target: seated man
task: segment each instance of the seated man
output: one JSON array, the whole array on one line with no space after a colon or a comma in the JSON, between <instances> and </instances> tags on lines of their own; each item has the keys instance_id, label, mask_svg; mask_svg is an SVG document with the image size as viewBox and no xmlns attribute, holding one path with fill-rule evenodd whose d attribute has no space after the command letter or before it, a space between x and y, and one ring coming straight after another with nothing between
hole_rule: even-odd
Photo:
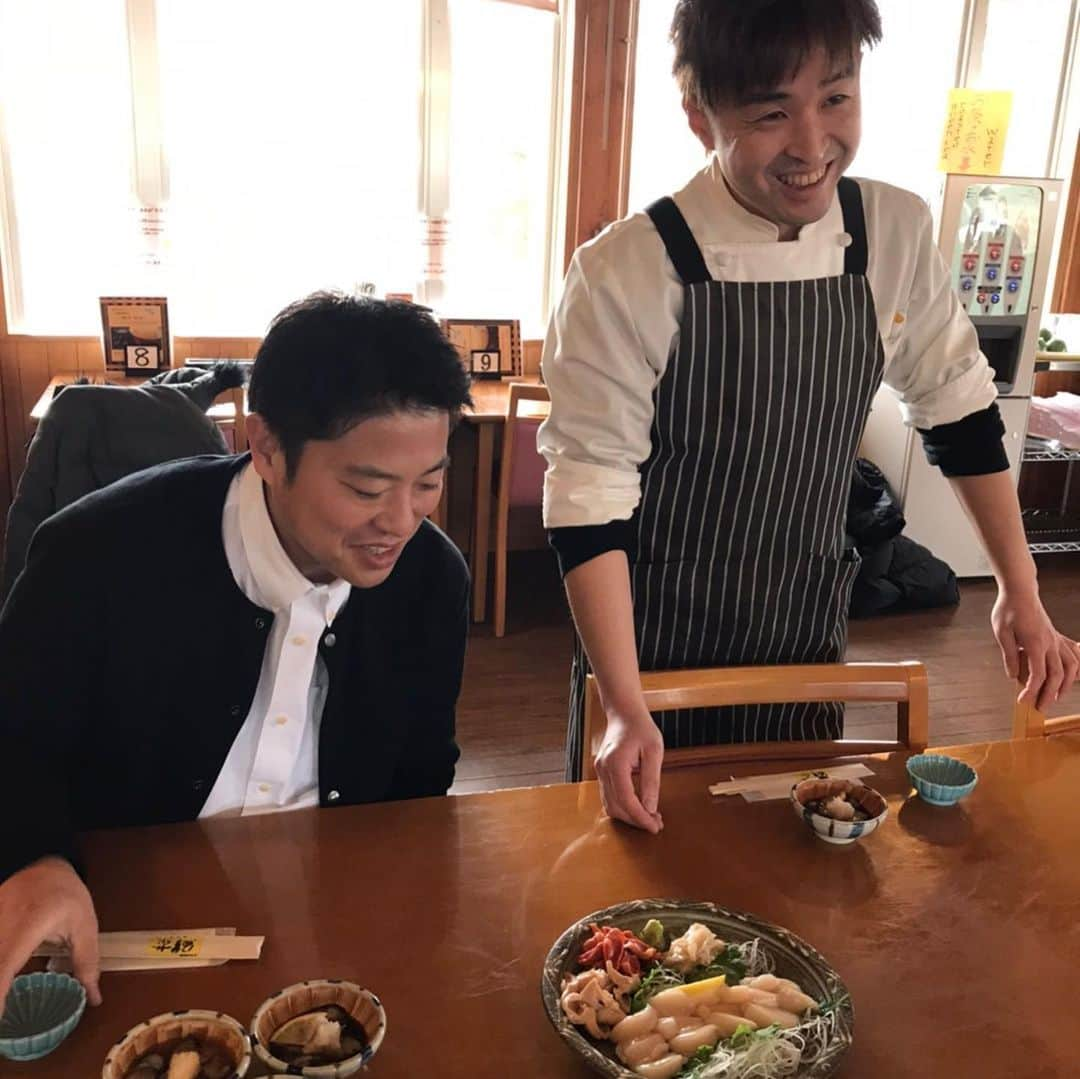
<instances>
[{"instance_id":1,"label":"seated man","mask_svg":"<svg viewBox=\"0 0 1080 1079\"><path fill-rule=\"evenodd\" d=\"M91 897L75 870L75 831L446 794L458 759L454 721L467 632L468 573L457 548L426 518L440 500L451 423L470 402L468 380L458 355L428 314L413 305L317 294L286 309L274 320L256 358L250 382L249 456L194 458L141 471L71 505L42 524L0 618L0 744L6 765L0 800L0 1003L14 975L44 938L67 939L77 975L97 1003L96 919Z\"/></svg>"}]
</instances>

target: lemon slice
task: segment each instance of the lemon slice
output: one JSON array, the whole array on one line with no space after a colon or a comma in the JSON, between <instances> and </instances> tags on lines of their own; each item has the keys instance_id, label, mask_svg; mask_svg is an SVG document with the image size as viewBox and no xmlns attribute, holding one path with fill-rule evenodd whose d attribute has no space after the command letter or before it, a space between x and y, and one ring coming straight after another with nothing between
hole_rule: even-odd
<instances>
[{"instance_id":1,"label":"lemon slice","mask_svg":"<svg viewBox=\"0 0 1080 1079\"><path fill-rule=\"evenodd\" d=\"M726 985L726 975L721 975L695 982L689 983L679 987L680 991L689 996L694 996L706 994L711 990Z\"/></svg>"}]
</instances>

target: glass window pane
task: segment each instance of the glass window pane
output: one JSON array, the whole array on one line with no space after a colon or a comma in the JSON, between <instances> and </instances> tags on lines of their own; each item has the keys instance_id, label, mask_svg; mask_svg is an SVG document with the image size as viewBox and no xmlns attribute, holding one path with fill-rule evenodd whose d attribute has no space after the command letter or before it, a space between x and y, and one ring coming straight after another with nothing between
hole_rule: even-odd
<instances>
[{"instance_id":1,"label":"glass window pane","mask_svg":"<svg viewBox=\"0 0 1080 1079\"><path fill-rule=\"evenodd\" d=\"M105 0L89 5L80 0L0 0L0 110L3 144L7 160L8 204L14 208L13 220L5 221L5 276L11 332L45 334L100 334L99 296L124 286L135 259L135 219L131 212L132 160L130 89L124 0Z\"/></svg>"},{"instance_id":2,"label":"glass window pane","mask_svg":"<svg viewBox=\"0 0 1080 1079\"><path fill-rule=\"evenodd\" d=\"M656 199L680 190L706 161L706 151L689 129L676 82L671 72L674 52L669 40L670 25L675 5L673 0L639 0L628 205L631 211L640 210Z\"/></svg>"},{"instance_id":3,"label":"glass window pane","mask_svg":"<svg viewBox=\"0 0 1080 1079\"><path fill-rule=\"evenodd\" d=\"M1013 91L1013 103L1002 171L1004 175L1043 176L1046 172L1070 6L1069 0L991 0L988 7L985 43L977 83L980 88Z\"/></svg>"},{"instance_id":4,"label":"glass window pane","mask_svg":"<svg viewBox=\"0 0 1080 1079\"><path fill-rule=\"evenodd\" d=\"M881 180L914 192L931 202L941 186L941 174L937 171L949 90L954 86L965 0L877 0L883 23L882 43L864 54L862 69L862 136L860 149L850 171L851 175ZM934 33L927 33L927 26L933 23Z\"/></svg>"},{"instance_id":5,"label":"glass window pane","mask_svg":"<svg viewBox=\"0 0 1080 1079\"><path fill-rule=\"evenodd\" d=\"M420 4L371 0L308 0L304 4L243 0L168 0L158 6L164 134L171 181L168 264L175 331L182 334L255 336L279 308L314 289L373 282L377 291L414 291L421 264L418 224L420 28Z\"/></svg>"},{"instance_id":6,"label":"glass window pane","mask_svg":"<svg viewBox=\"0 0 1080 1079\"><path fill-rule=\"evenodd\" d=\"M449 7L451 46L449 201L444 314L455 318L491 317L520 319L524 337L542 336L547 315L543 304L549 244L557 17L551 12L489 0L451 0Z\"/></svg>"}]
</instances>

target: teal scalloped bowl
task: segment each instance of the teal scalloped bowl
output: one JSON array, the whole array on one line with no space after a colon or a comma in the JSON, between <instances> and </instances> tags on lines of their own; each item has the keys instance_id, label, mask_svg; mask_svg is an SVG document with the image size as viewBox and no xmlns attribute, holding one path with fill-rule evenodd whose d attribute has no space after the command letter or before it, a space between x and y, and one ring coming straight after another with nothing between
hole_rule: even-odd
<instances>
[{"instance_id":1,"label":"teal scalloped bowl","mask_svg":"<svg viewBox=\"0 0 1080 1079\"><path fill-rule=\"evenodd\" d=\"M939 806L951 806L972 792L978 781L977 773L971 766L957 759L940 754L920 754L907 760L907 773L920 798L932 805Z\"/></svg>"},{"instance_id":2,"label":"teal scalloped bowl","mask_svg":"<svg viewBox=\"0 0 1080 1079\"><path fill-rule=\"evenodd\" d=\"M0 1022L0 1056L19 1061L38 1059L53 1051L71 1032L79 1022L86 1004L86 992L79 982L66 974L39 972L14 978Z\"/></svg>"}]
</instances>

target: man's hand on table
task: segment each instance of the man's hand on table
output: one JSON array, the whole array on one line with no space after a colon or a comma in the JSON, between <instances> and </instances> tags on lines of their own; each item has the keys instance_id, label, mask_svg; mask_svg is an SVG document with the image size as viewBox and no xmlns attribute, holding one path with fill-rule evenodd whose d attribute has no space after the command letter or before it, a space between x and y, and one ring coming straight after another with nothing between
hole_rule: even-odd
<instances>
[{"instance_id":1,"label":"man's hand on table","mask_svg":"<svg viewBox=\"0 0 1080 1079\"><path fill-rule=\"evenodd\" d=\"M1020 674L1020 651L1026 656L1028 672L1027 681L1019 696L1021 703L1032 703L1041 711L1045 711L1073 686L1080 668L1080 645L1056 631L1035 590L1023 590L1015 594L1002 588L992 611L991 620L994 633L1000 646L1006 673L1015 680Z\"/></svg>"},{"instance_id":2,"label":"man's hand on table","mask_svg":"<svg viewBox=\"0 0 1080 1079\"><path fill-rule=\"evenodd\" d=\"M609 816L656 834L663 828L663 821L658 809L661 770L664 748L661 732L642 702L642 713L629 720L609 712L604 736L596 756L595 764L603 806ZM638 774L639 790L635 790L634 773Z\"/></svg>"},{"instance_id":3,"label":"man's hand on table","mask_svg":"<svg viewBox=\"0 0 1080 1079\"><path fill-rule=\"evenodd\" d=\"M38 947L47 940L61 940L70 948L74 976L84 985L90 1003L95 1006L101 1002L99 986L98 924L90 892L67 860L48 856L15 873L0 885L0 1009L5 1001L13 979Z\"/></svg>"}]
</instances>

